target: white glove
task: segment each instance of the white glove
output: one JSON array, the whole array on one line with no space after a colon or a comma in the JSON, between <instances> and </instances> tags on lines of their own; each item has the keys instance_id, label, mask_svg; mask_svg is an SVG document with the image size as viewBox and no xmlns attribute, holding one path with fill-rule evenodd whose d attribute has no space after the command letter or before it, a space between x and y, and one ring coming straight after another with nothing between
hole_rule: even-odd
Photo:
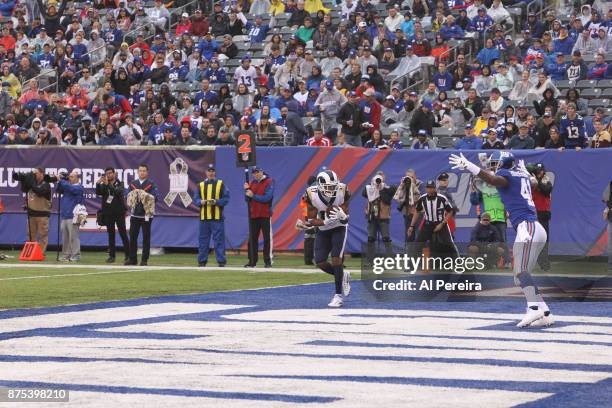
<instances>
[{"instance_id":1,"label":"white glove","mask_svg":"<svg viewBox=\"0 0 612 408\"><path fill-rule=\"evenodd\" d=\"M295 228L298 230L303 231L309 229L310 227L305 224L303 220L299 219L296 221Z\"/></svg>"},{"instance_id":2,"label":"white glove","mask_svg":"<svg viewBox=\"0 0 612 408\"><path fill-rule=\"evenodd\" d=\"M531 175L530 174L526 167L524 160L519 160L517 166L518 170L527 175Z\"/></svg>"},{"instance_id":3,"label":"white glove","mask_svg":"<svg viewBox=\"0 0 612 408\"><path fill-rule=\"evenodd\" d=\"M464 156L462 152L458 155L452 154L449 157L449 163L452 167L452 169L467 170L475 176L479 174L481 170L479 166L469 161Z\"/></svg>"},{"instance_id":4,"label":"white glove","mask_svg":"<svg viewBox=\"0 0 612 408\"><path fill-rule=\"evenodd\" d=\"M337 207L332 209L329 214L330 218L339 220L340 221L344 221L348 219L348 215L345 213L341 207Z\"/></svg>"}]
</instances>

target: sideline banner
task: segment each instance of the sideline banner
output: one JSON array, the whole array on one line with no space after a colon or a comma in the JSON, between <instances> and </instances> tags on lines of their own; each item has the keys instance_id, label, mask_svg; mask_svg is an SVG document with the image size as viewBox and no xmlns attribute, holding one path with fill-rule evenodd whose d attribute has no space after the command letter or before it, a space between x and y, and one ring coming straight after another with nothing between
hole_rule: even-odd
<instances>
[{"instance_id":1,"label":"sideline banner","mask_svg":"<svg viewBox=\"0 0 612 408\"><path fill-rule=\"evenodd\" d=\"M226 246L230 248L245 248L248 232L243 192L244 172L236 167L236 150L234 146L212 149L132 149L0 148L0 194L4 202L6 214L0 216L0 244L21 245L25 238L25 215L22 209L24 196L10 175L15 171L26 171L35 166L43 166L51 173L76 168L80 170L86 191L88 212L93 216L100 204L95 195L95 183L107 165L115 167L122 182L127 183L135 177L138 163L147 163L150 168L150 176L158 185L160 198L152 231L152 245L171 247L197 247L198 212L191 199L197 183L203 179L206 166L215 162L218 177L224 181L230 191L230 201L225 210ZM299 200L305 189L307 179L325 167L334 170L353 193L350 206L351 219L346 247L348 252L359 252L366 239L367 224L364 212L366 202L361 193L379 169L385 173L387 184L397 185L409 167L414 169L421 180L435 179L440 172L449 172L449 189L458 207L456 241L468 242L471 228L477 223L476 208L470 204L470 174L453 172L448 165L448 156L455 151L384 151L349 148L272 147L258 149L257 162L275 181L273 208L274 250L294 250L303 248L303 235L293 227L301 212ZM549 150L513 151L515 155L529 163L542 162L546 167L549 177L554 184L550 230L551 249L564 247L562 253L574 255L601 255L606 252L607 235L602 217L603 207L602 196L612 177L612 149L589 149L578 152ZM396 246L404 243L404 223L395 203L392 208L391 237ZM81 235L83 245L106 246L106 232L90 228ZM478 151L463 151L472 162L478 162ZM514 240L513 228L508 224L508 239ZM53 197L53 210L57 212L57 198ZM53 219L50 228L55 228Z\"/></svg>"},{"instance_id":2,"label":"sideline banner","mask_svg":"<svg viewBox=\"0 0 612 408\"><path fill-rule=\"evenodd\" d=\"M6 213L23 213L24 197L19 184L11 178L15 172L27 172L38 166L45 168L47 174L53 175L64 171L69 172L75 169L81 173L81 182L85 189L86 205L89 213L94 213L100 206L100 198L95 195L95 185L108 165L116 169L118 177L127 188L131 180L137 178L137 170L139 163L147 164L149 168L149 178L157 184L159 195L159 200L156 206L156 216L194 216L198 211L192 203L191 195L197 184L204 177L206 165L214 162L214 150L144 149L107 149L31 148L22 149L2 148L0 152L0 194L3 199ZM53 207L57 212L55 192Z\"/></svg>"}]
</instances>

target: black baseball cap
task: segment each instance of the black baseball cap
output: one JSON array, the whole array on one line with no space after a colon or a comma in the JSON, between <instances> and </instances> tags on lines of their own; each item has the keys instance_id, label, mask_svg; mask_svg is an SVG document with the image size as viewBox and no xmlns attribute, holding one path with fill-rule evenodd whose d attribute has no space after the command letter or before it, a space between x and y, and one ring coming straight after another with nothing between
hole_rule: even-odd
<instances>
[{"instance_id":1,"label":"black baseball cap","mask_svg":"<svg viewBox=\"0 0 612 408\"><path fill-rule=\"evenodd\" d=\"M214 164L212 164L212 163L207 166L207 171L216 171Z\"/></svg>"},{"instance_id":2,"label":"black baseball cap","mask_svg":"<svg viewBox=\"0 0 612 408\"><path fill-rule=\"evenodd\" d=\"M435 188L436 186L436 184L434 180L428 180L426 183L426 188Z\"/></svg>"},{"instance_id":3,"label":"black baseball cap","mask_svg":"<svg viewBox=\"0 0 612 408\"><path fill-rule=\"evenodd\" d=\"M444 172L442 173L438 176L437 180L448 180L449 176L448 173Z\"/></svg>"}]
</instances>

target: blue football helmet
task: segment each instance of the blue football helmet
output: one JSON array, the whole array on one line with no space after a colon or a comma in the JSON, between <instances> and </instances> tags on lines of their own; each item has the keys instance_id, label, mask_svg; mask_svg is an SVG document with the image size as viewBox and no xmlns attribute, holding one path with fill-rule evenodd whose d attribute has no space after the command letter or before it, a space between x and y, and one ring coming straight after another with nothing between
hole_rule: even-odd
<instances>
[{"instance_id":1,"label":"blue football helmet","mask_svg":"<svg viewBox=\"0 0 612 408\"><path fill-rule=\"evenodd\" d=\"M501 168L511 169L515 164L515 157L511 152L507 151L502 151L498 150L494 152L489 158L488 165L489 170L495 172Z\"/></svg>"}]
</instances>

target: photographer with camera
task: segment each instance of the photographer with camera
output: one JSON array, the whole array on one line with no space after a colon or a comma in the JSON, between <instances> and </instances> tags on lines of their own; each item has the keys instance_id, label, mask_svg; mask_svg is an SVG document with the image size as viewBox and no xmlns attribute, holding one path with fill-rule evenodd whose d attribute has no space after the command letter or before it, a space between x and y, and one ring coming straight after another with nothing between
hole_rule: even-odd
<instances>
[{"instance_id":1,"label":"photographer with camera","mask_svg":"<svg viewBox=\"0 0 612 408\"><path fill-rule=\"evenodd\" d=\"M414 169L408 169L401 180L393 198L398 202L398 209L403 215L405 227L405 239L406 243L414 240L416 230L408 231L410 225L413 217L416 213L415 208L417 202L421 194L422 181L418 180ZM419 219L415 223L417 226L421 223Z\"/></svg>"},{"instance_id":2,"label":"photographer with camera","mask_svg":"<svg viewBox=\"0 0 612 408\"><path fill-rule=\"evenodd\" d=\"M367 203L365 209L368 225L367 229L368 235L368 259L372 258L377 235L380 232L384 244L386 253L391 255L392 251L392 247L390 235L389 226L391 215L391 202L398 187L385 184L385 176L382 171L378 171L372 179L370 184L366 186L361 195L367 199Z\"/></svg>"},{"instance_id":3,"label":"photographer with camera","mask_svg":"<svg viewBox=\"0 0 612 408\"><path fill-rule=\"evenodd\" d=\"M36 239L40 245L43 255L46 251L48 240L49 221L51 206L51 191L50 182L56 182L58 178L45 175L43 167L36 167L33 172L25 173L13 173L12 179L21 183L21 189L26 195L26 206L28 221L28 241L32 241Z\"/></svg>"},{"instance_id":4,"label":"photographer with camera","mask_svg":"<svg viewBox=\"0 0 612 408\"><path fill-rule=\"evenodd\" d=\"M109 248L109 256L106 262L111 263L115 262L116 249L115 240L115 225L123 243L125 257L124 262L129 262L129 241L126 228L125 219L127 208L124 199L124 195L125 191L123 183L116 178L116 173L114 167L106 167L104 175L100 178L96 184L96 194L102 197L102 203L99 220L98 224L107 228Z\"/></svg>"},{"instance_id":5,"label":"photographer with camera","mask_svg":"<svg viewBox=\"0 0 612 408\"><path fill-rule=\"evenodd\" d=\"M538 258L538 263L543 271L548 271L550 268L550 263L548 255L548 245L550 234L549 227L551 216L551 196L553 188L552 184L546 175L546 170L542 162L526 166L532 175L532 180L535 180L536 184L532 189L532 198L536 208L538 221L544 228L547 235L546 244L542 250Z\"/></svg>"},{"instance_id":6,"label":"photographer with camera","mask_svg":"<svg viewBox=\"0 0 612 408\"><path fill-rule=\"evenodd\" d=\"M62 236L62 257L59 261L68 262L75 262L80 261L80 239L79 235L80 223L77 214L76 207L84 204L84 189L80 182L79 173L74 170L69 174L62 172L60 175L56 190L60 195L60 229Z\"/></svg>"}]
</instances>

